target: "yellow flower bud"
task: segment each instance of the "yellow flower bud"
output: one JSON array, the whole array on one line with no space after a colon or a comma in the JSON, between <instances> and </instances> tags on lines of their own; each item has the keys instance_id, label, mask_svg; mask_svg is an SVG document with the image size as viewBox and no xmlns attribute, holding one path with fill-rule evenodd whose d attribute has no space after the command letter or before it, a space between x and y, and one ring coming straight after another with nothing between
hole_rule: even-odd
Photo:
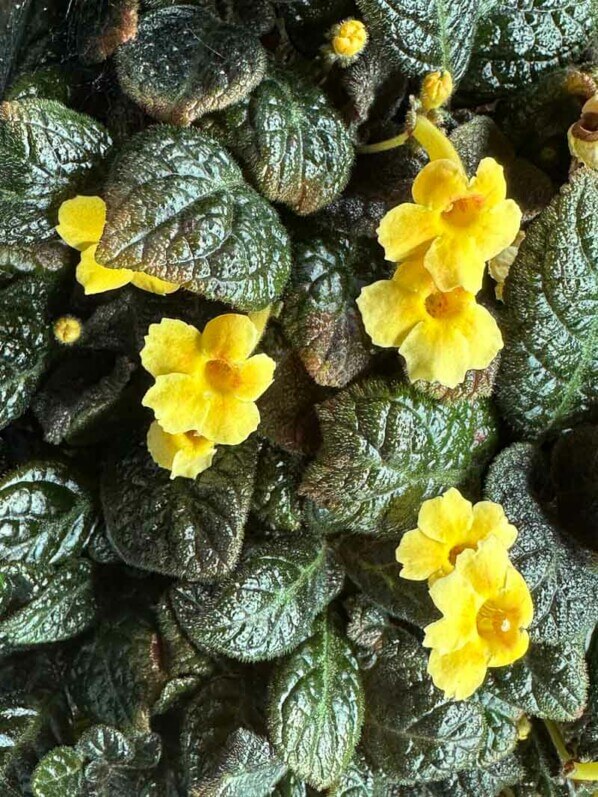
<instances>
[{"instance_id":1,"label":"yellow flower bud","mask_svg":"<svg viewBox=\"0 0 598 797\"><path fill-rule=\"evenodd\" d=\"M82 325L80 320L72 316L67 315L57 319L53 327L54 335L57 341L65 345L71 345L78 341L81 336L82 330Z\"/></svg>"},{"instance_id":2,"label":"yellow flower bud","mask_svg":"<svg viewBox=\"0 0 598 797\"><path fill-rule=\"evenodd\" d=\"M430 73L424 78L421 89L420 98L423 108L427 112L438 108L446 103L450 97L453 91L453 82L451 74L445 70Z\"/></svg>"},{"instance_id":3,"label":"yellow flower bud","mask_svg":"<svg viewBox=\"0 0 598 797\"><path fill-rule=\"evenodd\" d=\"M593 76L587 73L582 72L578 70L573 70L568 73L565 82L565 89L569 94L583 98L593 97L597 89L597 86Z\"/></svg>"},{"instance_id":4,"label":"yellow flower bud","mask_svg":"<svg viewBox=\"0 0 598 797\"><path fill-rule=\"evenodd\" d=\"M594 95L584 104L580 119L569 128L568 133L569 148L572 156L590 168L598 170L598 95Z\"/></svg>"},{"instance_id":5,"label":"yellow flower bud","mask_svg":"<svg viewBox=\"0 0 598 797\"><path fill-rule=\"evenodd\" d=\"M348 65L356 59L366 46L368 39L368 32L363 22L359 20L350 18L338 23L332 27L329 34L332 57L344 65Z\"/></svg>"},{"instance_id":6,"label":"yellow flower bud","mask_svg":"<svg viewBox=\"0 0 598 797\"><path fill-rule=\"evenodd\" d=\"M517 729L518 739L521 741L527 739L531 731L531 723L526 715L522 715L517 724Z\"/></svg>"}]
</instances>

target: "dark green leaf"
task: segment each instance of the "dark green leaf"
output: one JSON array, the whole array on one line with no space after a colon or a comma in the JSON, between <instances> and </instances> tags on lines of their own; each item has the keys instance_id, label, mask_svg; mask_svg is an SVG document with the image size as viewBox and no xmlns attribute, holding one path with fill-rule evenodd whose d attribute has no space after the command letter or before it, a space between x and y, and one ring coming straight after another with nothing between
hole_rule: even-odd
<instances>
[{"instance_id":1,"label":"dark green leaf","mask_svg":"<svg viewBox=\"0 0 598 797\"><path fill-rule=\"evenodd\" d=\"M414 0L408 4L398 0L357 0L357 4L364 16L368 26L388 47L388 57L396 61L408 77L423 77L426 73L440 69L446 69L458 80L467 68L476 29L478 10L476 0Z\"/></svg>"},{"instance_id":2,"label":"dark green leaf","mask_svg":"<svg viewBox=\"0 0 598 797\"><path fill-rule=\"evenodd\" d=\"M10 277L21 274L36 274L42 276L47 273L62 271L70 262L70 250L61 243L53 242L26 244L0 245L0 277Z\"/></svg>"},{"instance_id":3,"label":"dark green leaf","mask_svg":"<svg viewBox=\"0 0 598 797\"><path fill-rule=\"evenodd\" d=\"M518 723L523 713L522 709L503 699L489 689L485 688L476 692L476 698L481 705L486 723L486 734L484 742L479 754L478 761L481 768L489 767L498 761L505 759L516 747L518 740Z\"/></svg>"},{"instance_id":4,"label":"dark green leaf","mask_svg":"<svg viewBox=\"0 0 598 797\"><path fill-rule=\"evenodd\" d=\"M572 782L563 778L560 773L561 763L546 729L539 723L534 725L533 731L529 738L522 743L518 751L520 762L523 768L523 776L520 784L513 790L516 797L577 797L583 797Z\"/></svg>"},{"instance_id":5,"label":"dark green leaf","mask_svg":"<svg viewBox=\"0 0 598 797\"><path fill-rule=\"evenodd\" d=\"M298 531L302 524L303 502L297 492L303 471L304 461L302 457L285 452L267 444L262 449L258 463L255 489L252 501L252 510L259 520L271 530L285 533Z\"/></svg>"},{"instance_id":6,"label":"dark green leaf","mask_svg":"<svg viewBox=\"0 0 598 797\"><path fill-rule=\"evenodd\" d=\"M266 67L266 55L258 40L239 27L221 22L206 10L199 7L178 5L171 8L160 9L143 17L134 40L119 48L117 55L118 72L121 85L126 93L145 109L149 115L161 121L187 125L205 113L222 109L240 100L256 87L264 75Z\"/></svg>"},{"instance_id":7,"label":"dark green leaf","mask_svg":"<svg viewBox=\"0 0 598 797\"><path fill-rule=\"evenodd\" d=\"M19 789L23 776L27 780L35 761L35 747L40 739L45 718L41 707L32 696L10 691L0 697L0 785L3 797L16 797L24 792Z\"/></svg>"},{"instance_id":8,"label":"dark green leaf","mask_svg":"<svg viewBox=\"0 0 598 797\"><path fill-rule=\"evenodd\" d=\"M85 64L94 64L104 61L111 56L118 47L135 37L137 33L138 12L139 0L75 0L69 7L69 37L73 48Z\"/></svg>"},{"instance_id":9,"label":"dark green leaf","mask_svg":"<svg viewBox=\"0 0 598 797\"><path fill-rule=\"evenodd\" d=\"M473 486L495 445L497 427L489 405L486 401L457 403L449 406L435 402L405 386L374 379L349 387L317 408L324 441L314 462L307 469L301 491L333 515L334 519L346 530L381 535L392 535L414 527L421 503L453 486Z\"/></svg>"},{"instance_id":10,"label":"dark green leaf","mask_svg":"<svg viewBox=\"0 0 598 797\"><path fill-rule=\"evenodd\" d=\"M105 266L145 271L151 275L182 284L189 290L229 303L242 310L262 309L280 295L289 273L290 255L287 235L272 207L244 182L240 169L221 146L196 130L157 126L133 137L123 149L111 172L104 194L107 205L107 223L97 253L98 260Z\"/></svg>"},{"instance_id":11,"label":"dark green leaf","mask_svg":"<svg viewBox=\"0 0 598 797\"><path fill-rule=\"evenodd\" d=\"M404 782L440 780L476 765L478 753L483 743L486 730L483 713L479 705L471 701L453 702L445 699L440 691L436 689L427 673L427 654L420 642L404 630L396 629L381 652L374 667L363 674L366 693L366 716L363 735L363 742L367 756L374 765L389 776Z\"/></svg>"},{"instance_id":12,"label":"dark green leaf","mask_svg":"<svg viewBox=\"0 0 598 797\"><path fill-rule=\"evenodd\" d=\"M498 797L502 794L508 794L507 788L519 782L524 772L515 755L510 755L494 764L460 772L445 780L429 785L430 797L445 797L449 795L453 797Z\"/></svg>"},{"instance_id":13,"label":"dark green leaf","mask_svg":"<svg viewBox=\"0 0 598 797\"><path fill-rule=\"evenodd\" d=\"M3 102L0 108L0 243L6 244L35 242L53 236L58 208L63 200L76 193L84 179L106 154L110 146L109 136L102 126L90 117L78 113L53 100L29 100Z\"/></svg>"},{"instance_id":14,"label":"dark green leaf","mask_svg":"<svg viewBox=\"0 0 598 797\"><path fill-rule=\"evenodd\" d=\"M0 480L0 560L42 565L55 564L81 552L87 541L93 527L95 513L91 496L88 491L72 473L72 469L59 462L41 461L29 464L12 472Z\"/></svg>"},{"instance_id":15,"label":"dark green leaf","mask_svg":"<svg viewBox=\"0 0 598 797\"><path fill-rule=\"evenodd\" d=\"M307 797L307 789L305 784L297 778L294 774L289 772L282 779L271 793L271 797Z\"/></svg>"},{"instance_id":16,"label":"dark green leaf","mask_svg":"<svg viewBox=\"0 0 598 797\"><path fill-rule=\"evenodd\" d=\"M379 245L368 242L359 242L346 236L331 233L326 235L299 241L294 247L293 254L294 266L291 284L285 296L285 310L282 320L286 336L297 351L306 369L316 382L326 386L343 387L369 364L372 356L371 347L363 326L355 301L363 286L388 275L381 261Z\"/></svg>"},{"instance_id":17,"label":"dark green leaf","mask_svg":"<svg viewBox=\"0 0 598 797\"><path fill-rule=\"evenodd\" d=\"M592 27L592 4L587 0L511 0L497 3L486 17L480 20L469 69L464 84L465 90L476 95L494 98L498 95L521 88L537 79L542 74L574 60L589 45Z\"/></svg>"},{"instance_id":18,"label":"dark green leaf","mask_svg":"<svg viewBox=\"0 0 598 797\"><path fill-rule=\"evenodd\" d=\"M194 797L270 797L273 788L285 772L285 766L276 756L266 739L245 728L239 728L230 735L220 753L213 768L193 791Z\"/></svg>"},{"instance_id":19,"label":"dark green leaf","mask_svg":"<svg viewBox=\"0 0 598 797\"><path fill-rule=\"evenodd\" d=\"M329 797L384 797L375 790L375 781L376 777L361 753L358 751L343 773L341 777L332 787L329 792Z\"/></svg>"},{"instance_id":20,"label":"dark green leaf","mask_svg":"<svg viewBox=\"0 0 598 797\"><path fill-rule=\"evenodd\" d=\"M253 437L240 446L221 448L217 453L212 466L193 480L180 478L172 480L168 471L154 465L144 443L130 445L124 454L119 449L105 466L102 482L102 497L109 539L123 560L136 567L194 581L213 581L227 574L234 568L240 553L253 487L258 445Z\"/></svg>"},{"instance_id":21,"label":"dark green leaf","mask_svg":"<svg viewBox=\"0 0 598 797\"><path fill-rule=\"evenodd\" d=\"M573 736L578 757L582 761L594 761L598 759L598 631L595 630L587 652L587 660L589 679L588 702L586 709L583 715L573 726L568 729L568 735Z\"/></svg>"},{"instance_id":22,"label":"dark green leaf","mask_svg":"<svg viewBox=\"0 0 598 797\"><path fill-rule=\"evenodd\" d=\"M570 640L582 640L595 625L598 614L598 573L592 565L590 554L559 533L554 522L533 494L532 482L536 468L536 453L530 444L515 444L501 453L490 467L485 490L486 497L502 505L509 520L518 530L518 537L510 552L511 561L522 574L530 589L534 605L534 617L530 630L532 639L549 644Z\"/></svg>"},{"instance_id":23,"label":"dark green leaf","mask_svg":"<svg viewBox=\"0 0 598 797\"><path fill-rule=\"evenodd\" d=\"M223 133L225 142L243 161L254 184L270 201L285 203L301 216L312 213L327 205L341 193L348 181L353 159L353 149L351 141L340 116L329 103L325 94L297 74L276 71L268 75L245 101L236 105L218 116L214 130Z\"/></svg>"},{"instance_id":24,"label":"dark green leaf","mask_svg":"<svg viewBox=\"0 0 598 797\"><path fill-rule=\"evenodd\" d=\"M507 342L503 352L499 377L499 399L506 418L520 432L529 437L536 437L548 430L560 427L584 412L598 400L598 183L598 176L583 168L573 175L570 182L531 226L510 271L505 290L507 310Z\"/></svg>"},{"instance_id":25,"label":"dark green leaf","mask_svg":"<svg viewBox=\"0 0 598 797\"><path fill-rule=\"evenodd\" d=\"M0 430L26 410L44 371L50 348L50 329L48 316L48 285L38 278L26 277L14 281L0 291Z\"/></svg>"},{"instance_id":26,"label":"dark green leaf","mask_svg":"<svg viewBox=\"0 0 598 797\"><path fill-rule=\"evenodd\" d=\"M41 760L33 775L32 782L33 797L83 797L83 769L84 759L71 747L56 747Z\"/></svg>"},{"instance_id":27,"label":"dark green leaf","mask_svg":"<svg viewBox=\"0 0 598 797\"><path fill-rule=\"evenodd\" d=\"M307 640L275 669L270 689L269 720L269 735L276 750L292 771L318 789L326 788L338 779L351 759L360 736L363 719L364 700L358 665L346 638L335 628L331 617L322 617L317 622L314 635Z\"/></svg>"},{"instance_id":28,"label":"dark green leaf","mask_svg":"<svg viewBox=\"0 0 598 797\"><path fill-rule=\"evenodd\" d=\"M310 635L315 617L342 587L342 573L330 550L318 541L293 535L254 546L246 551L239 567L226 581L209 589L191 584L179 584L172 589L172 603L180 624L193 643L209 652L219 653L245 661L257 661L277 657L292 649Z\"/></svg>"}]
</instances>

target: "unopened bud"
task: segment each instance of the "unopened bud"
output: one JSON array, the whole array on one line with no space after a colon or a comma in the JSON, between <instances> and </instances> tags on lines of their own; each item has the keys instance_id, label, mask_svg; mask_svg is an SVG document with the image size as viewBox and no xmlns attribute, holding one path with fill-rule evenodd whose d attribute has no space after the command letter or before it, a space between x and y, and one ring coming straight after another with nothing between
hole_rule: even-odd
<instances>
[{"instance_id":1,"label":"unopened bud","mask_svg":"<svg viewBox=\"0 0 598 797\"><path fill-rule=\"evenodd\" d=\"M366 27L362 21L351 18L338 23L332 27L329 33L330 46L326 48L328 55L333 61L337 61L343 66L347 66L354 62L366 46L369 37Z\"/></svg>"},{"instance_id":2,"label":"unopened bud","mask_svg":"<svg viewBox=\"0 0 598 797\"><path fill-rule=\"evenodd\" d=\"M430 73L423 79L420 95L420 99L423 108L426 112L437 109L446 103L449 99L453 91L453 82L451 74L445 70Z\"/></svg>"},{"instance_id":3,"label":"unopened bud","mask_svg":"<svg viewBox=\"0 0 598 797\"><path fill-rule=\"evenodd\" d=\"M66 345L71 345L78 341L82 332L82 324L80 320L73 316L66 315L58 318L54 324L53 330L56 340L60 343Z\"/></svg>"}]
</instances>

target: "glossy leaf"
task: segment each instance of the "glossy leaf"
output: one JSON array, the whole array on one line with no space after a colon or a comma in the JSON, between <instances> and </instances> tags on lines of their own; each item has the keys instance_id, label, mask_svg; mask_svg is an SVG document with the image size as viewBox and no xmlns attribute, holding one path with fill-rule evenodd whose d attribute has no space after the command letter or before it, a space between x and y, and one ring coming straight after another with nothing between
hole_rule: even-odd
<instances>
[{"instance_id":1,"label":"glossy leaf","mask_svg":"<svg viewBox=\"0 0 598 797\"><path fill-rule=\"evenodd\" d=\"M252 501L252 511L260 521L266 525L270 530L285 533L298 531L302 524L303 502L297 492L303 469L303 458L283 451L267 444L262 449L258 463L255 488Z\"/></svg>"},{"instance_id":2,"label":"glossy leaf","mask_svg":"<svg viewBox=\"0 0 598 797\"><path fill-rule=\"evenodd\" d=\"M82 797L84 785L83 774L83 758L71 747L56 747L43 758L35 770L32 780L32 788L34 797Z\"/></svg>"}]
</instances>

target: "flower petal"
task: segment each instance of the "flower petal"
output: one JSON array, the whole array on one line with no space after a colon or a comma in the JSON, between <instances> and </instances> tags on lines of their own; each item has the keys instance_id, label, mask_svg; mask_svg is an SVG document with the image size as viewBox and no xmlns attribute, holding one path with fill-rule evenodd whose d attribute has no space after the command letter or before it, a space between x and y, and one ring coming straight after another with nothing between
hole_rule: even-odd
<instances>
[{"instance_id":1,"label":"flower petal","mask_svg":"<svg viewBox=\"0 0 598 797\"><path fill-rule=\"evenodd\" d=\"M117 269L107 268L97 263L95 255L97 243L88 247L82 251L80 261L76 270L76 279L83 288L86 295L92 295L120 288L130 283L134 273L128 269Z\"/></svg>"},{"instance_id":2,"label":"flower petal","mask_svg":"<svg viewBox=\"0 0 598 797\"><path fill-rule=\"evenodd\" d=\"M440 542L446 543L450 546L459 544L465 537L471 525L473 518L473 508L471 502L464 498L456 488L450 488L441 496L425 501L421 506L418 517L418 527L429 537Z\"/></svg>"},{"instance_id":3,"label":"flower petal","mask_svg":"<svg viewBox=\"0 0 598 797\"><path fill-rule=\"evenodd\" d=\"M257 407L253 402L242 401L230 395L214 394L210 399L209 408L198 429L201 434L217 443L228 445L236 445L244 441L259 426L260 416Z\"/></svg>"},{"instance_id":4,"label":"flower petal","mask_svg":"<svg viewBox=\"0 0 598 797\"><path fill-rule=\"evenodd\" d=\"M141 360L145 369L155 377L171 373L190 374L197 370L204 360L201 348L202 341L200 332L193 326L177 319L163 318L160 323L150 325L141 354Z\"/></svg>"},{"instance_id":5,"label":"flower petal","mask_svg":"<svg viewBox=\"0 0 598 797\"><path fill-rule=\"evenodd\" d=\"M142 272L133 272L133 276L131 281L134 286L142 290L159 295L167 295L176 292L180 287L178 284L172 283L149 275Z\"/></svg>"},{"instance_id":6,"label":"flower petal","mask_svg":"<svg viewBox=\"0 0 598 797\"><path fill-rule=\"evenodd\" d=\"M476 176L471 180L468 193L480 195L484 198L484 203L486 207L492 207L506 198L507 188L503 167L493 158L488 157L481 160L477 169Z\"/></svg>"},{"instance_id":7,"label":"flower petal","mask_svg":"<svg viewBox=\"0 0 598 797\"><path fill-rule=\"evenodd\" d=\"M467 181L463 170L455 163L449 160L440 159L432 161L421 170L413 182L412 195L415 202L428 208L441 210L449 206L454 200L467 193Z\"/></svg>"},{"instance_id":8,"label":"flower petal","mask_svg":"<svg viewBox=\"0 0 598 797\"><path fill-rule=\"evenodd\" d=\"M202 334L202 345L205 352L210 358L234 362L241 362L249 356L257 344L259 337L258 329L248 316L231 313L218 316L207 323Z\"/></svg>"},{"instance_id":9,"label":"flower petal","mask_svg":"<svg viewBox=\"0 0 598 797\"><path fill-rule=\"evenodd\" d=\"M198 387L197 380L187 374L174 373L158 376L155 385L148 390L143 399L143 405L152 409L162 429L170 434L179 434L190 431L197 431L210 439L214 439L204 433L201 427L205 417L209 410L211 399L206 397Z\"/></svg>"},{"instance_id":10,"label":"flower petal","mask_svg":"<svg viewBox=\"0 0 598 797\"><path fill-rule=\"evenodd\" d=\"M507 550L501 542L493 535L479 542L477 549L466 550L457 558L454 572L459 574L470 584L472 589L485 599L496 596L504 586L508 571L512 566L510 562Z\"/></svg>"},{"instance_id":11,"label":"flower petal","mask_svg":"<svg viewBox=\"0 0 598 797\"><path fill-rule=\"evenodd\" d=\"M463 700L471 696L482 684L485 678L487 670L487 654L483 645L478 641L473 641L452 652L442 654L435 650L431 652L428 664L428 671L436 687L443 691L448 699Z\"/></svg>"},{"instance_id":12,"label":"flower petal","mask_svg":"<svg viewBox=\"0 0 598 797\"><path fill-rule=\"evenodd\" d=\"M513 243L519 231L522 215L518 206L513 200L509 199L500 202L489 210L481 213L478 221L472 231L477 250L484 261L491 259Z\"/></svg>"},{"instance_id":13,"label":"flower petal","mask_svg":"<svg viewBox=\"0 0 598 797\"><path fill-rule=\"evenodd\" d=\"M379 243L384 248L386 260L395 262L406 259L422 246L431 242L440 231L439 214L421 206L409 203L404 203L392 209L383 217L377 230Z\"/></svg>"},{"instance_id":14,"label":"flower petal","mask_svg":"<svg viewBox=\"0 0 598 797\"><path fill-rule=\"evenodd\" d=\"M431 321L424 321L416 325L408 334L398 350L405 359L408 376L412 382L420 379L430 382L437 382L451 388L462 382L469 367L469 346L460 331L450 324L444 324Z\"/></svg>"},{"instance_id":15,"label":"flower petal","mask_svg":"<svg viewBox=\"0 0 598 797\"><path fill-rule=\"evenodd\" d=\"M408 291L401 287L399 280L381 280L363 288L357 301L365 329L374 344L383 347L398 347L415 324L426 316L423 298L414 292ZM402 270L403 266L399 266L398 270Z\"/></svg>"},{"instance_id":16,"label":"flower petal","mask_svg":"<svg viewBox=\"0 0 598 797\"><path fill-rule=\"evenodd\" d=\"M486 538L492 534L497 537L506 549L510 548L516 540L518 533L516 527L510 524L501 505L490 501L480 501L473 508L473 519L471 533L478 541Z\"/></svg>"},{"instance_id":17,"label":"flower petal","mask_svg":"<svg viewBox=\"0 0 598 797\"><path fill-rule=\"evenodd\" d=\"M455 319L455 325L468 343L468 369L474 369L478 370L486 368L493 360L504 345L501 332L494 318L487 309L480 305L473 303L464 309L460 317Z\"/></svg>"},{"instance_id":18,"label":"flower petal","mask_svg":"<svg viewBox=\"0 0 598 797\"><path fill-rule=\"evenodd\" d=\"M427 536L418 529L406 532L402 537L400 543L396 550L396 559L402 566L400 577L410 580L425 580L439 571L443 570L448 559L448 551L447 546Z\"/></svg>"},{"instance_id":19,"label":"flower petal","mask_svg":"<svg viewBox=\"0 0 598 797\"><path fill-rule=\"evenodd\" d=\"M266 354L262 353L251 357L245 362L240 365L238 373L239 379L239 385L235 388L234 393L236 397L245 401L254 401L260 397L269 387L272 383L276 364L274 360Z\"/></svg>"},{"instance_id":20,"label":"flower petal","mask_svg":"<svg viewBox=\"0 0 598 797\"><path fill-rule=\"evenodd\" d=\"M524 656L529 648L529 634L525 631L518 631L511 635L498 636L488 643L489 657L488 667L499 667L511 664Z\"/></svg>"},{"instance_id":21,"label":"flower petal","mask_svg":"<svg viewBox=\"0 0 598 797\"><path fill-rule=\"evenodd\" d=\"M60 237L70 246L82 251L92 244L97 244L101 238L105 224L106 214L106 204L100 196L83 196L79 195L62 203L59 209L58 216L59 223L56 230Z\"/></svg>"},{"instance_id":22,"label":"flower petal","mask_svg":"<svg viewBox=\"0 0 598 797\"><path fill-rule=\"evenodd\" d=\"M445 292L461 287L474 295L479 291L482 285L486 259L479 249L477 235L475 239L472 232L461 231L445 232L433 242L424 257L424 264L430 273L439 290Z\"/></svg>"},{"instance_id":23,"label":"flower petal","mask_svg":"<svg viewBox=\"0 0 598 797\"><path fill-rule=\"evenodd\" d=\"M424 646L431 647L446 652L456 649L465 643L478 636L476 623L477 613L483 601L464 577L455 570L448 575L435 581L430 588L430 595L434 603L443 614L443 618L429 625L425 629Z\"/></svg>"},{"instance_id":24,"label":"flower petal","mask_svg":"<svg viewBox=\"0 0 598 797\"><path fill-rule=\"evenodd\" d=\"M173 435L164 432L157 422L153 422L148 430L147 441L148 449L155 462L161 467L171 471L171 480L177 476L194 479L202 471L210 467L216 450L212 442L193 433Z\"/></svg>"}]
</instances>

